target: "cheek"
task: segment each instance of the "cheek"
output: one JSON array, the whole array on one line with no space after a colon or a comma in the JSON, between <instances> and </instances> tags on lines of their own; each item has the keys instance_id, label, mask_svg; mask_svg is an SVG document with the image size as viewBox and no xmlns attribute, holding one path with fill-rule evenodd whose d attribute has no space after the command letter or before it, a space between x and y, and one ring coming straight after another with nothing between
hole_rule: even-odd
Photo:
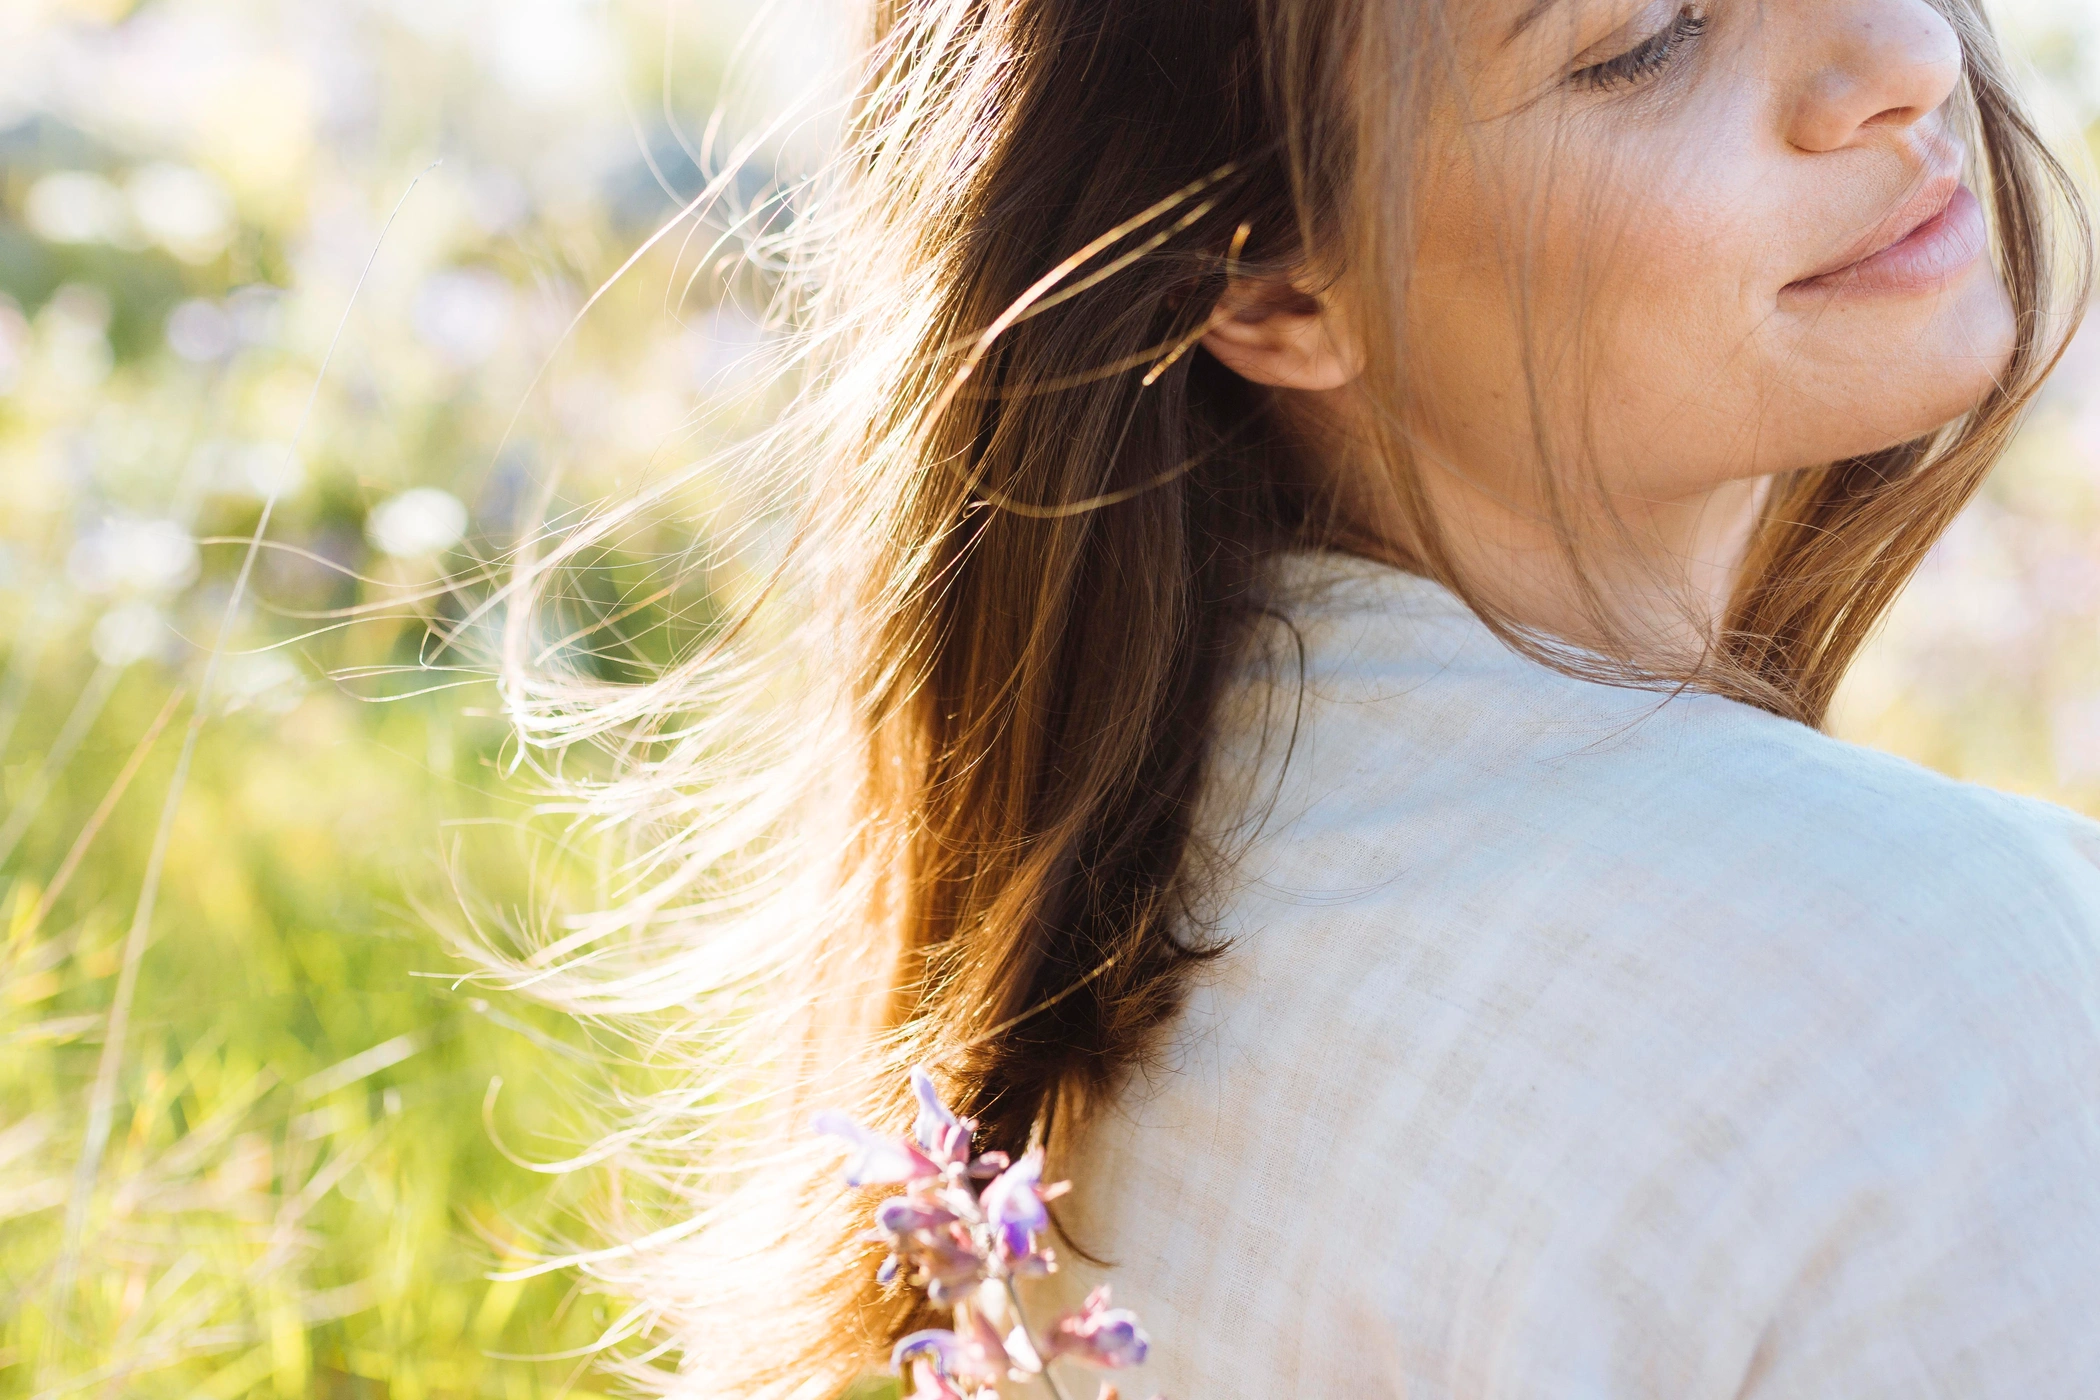
<instances>
[{"instance_id":1,"label":"cheek","mask_svg":"<svg viewBox=\"0 0 2100 1400\"><path fill-rule=\"evenodd\" d=\"M1468 469L1508 490L1538 477L1535 425L1555 450L1556 472L1580 471L1615 488L1665 492L1696 487L1731 475L1726 448L1755 393L1740 351L1758 328L1757 268L1769 234L1752 215L1752 193L1680 171L1662 177L1614 179L1595 171L1580 177L1580 157L1542 184L1547 200L1485 197L1477 183L1453 182L1436 219L1426 225L1408 324L1422 416L1440 425L1434 436ZM1522 245L1494 232L1527 228L1534 234Z\"/></svg>"},{"instance_id":2,"label":"cheek","mask_svg":"<svg viewBox=\"0 0 2100 1400\"><path fill-rule=\"evenodd\" d=\"M1769 266L1769 255L1716 225L1693 256L1667 238L1645 249L1659 273L1677 266L1670 297L1636 291L1606 324L1593 382L1597 440L1611 451L1612 473L1628 486L1659 495L1700 490L1722 482L1808 468L1885 449L1933 431L1971 409L1991 390L2010 360L2016 331L2010 300L1988 259L1960 279L1929 294L1830 301L1808 309L1782 307L1777 292L1787 273ZM1718 275L1728 267L1748 270L1748 277Z\"/></svg>"},{"instance_id":3,"label":"cheek","mask_svg":"<svg viewBox=\"0 0 2100 1400\"><path fill-rule=\"evenodd\" d=\"M1564 239L1571 256L1555 277L1585 292L1564 308L1562 332L1576 347L1584 389L1577 413L1596 452L1596 469L1611 485L1646 496L1668 499L1777 469L1770 455L1775 380L1768 343L1777 290L1797 274L1790 261L1807 232L1799 201L1789 199L1775 181L1772 153L1763 146L1755 86L1716 82L1700 102L1598 154L1599 187L1586 193L1585 208L1561 215L1575 225Z\"/></svg>"},{"instance_id":4,"label":"cheek","mask_svg":"<svg viewBox=\"0 0 2100 1400\"><path fill-rule=\"evenodd\" d=\"M1514 493L1540 481L1539 435L1553 448L1552 471L1656 500L1685 496L1734 480L1821 465L1909 441L1958 417L1988 393L2009 359L2015 330L2010 302L1988 259L1934 295L1830 302L1808 309L1781 306L1779 292L1828 233L1809 218L1827 189L1795 189L1751 152L1713 152L1700 166L1649 179L1565 181L1570 196L1533 207L1471 195L1460 218L1431 231L1410 325L1421 341L1417 378L1429 438L1475 478ZM1528 248L1498 243L1478 231L1527 227L1537 230Z\"/></svg>"},{"instance_id":5,"label":"cheek","mask_svg":"<svg viewBox=\"0 0 2100 1400\"><path fill-rule=\"evenodd\" d=\"M1596 259L1598 289L1586 307L1571 300L1540 326L1580 344L1586 394L1578 410L1605 480L1646 496L1686 495L1728 481L1828 464L1913 440L1961 416L1989 393L2009 361L2016 331L2010 301L1988 257L1931 293L1834 298L1803 307L1781 290L1824 258L1833 243L1833 180L1858 176L1831 166L1777 157L1752 145L1699 144L1688 130L1680 149L1697 153L1654 181L1621 181L1596 201L1623 214L1562 238L1570 260L1550 265L1546 285L1582 285L1579 259ZM1741 113L1708 114L1702 130L1751 132Z\"/></svg>"},{"instance_id":6,"label":"cheek","mask_svg":"<svg viewBox=\"0 0 2100 1400\"><path fill-rule=\"evenodd\" d=\"M1402 340L1398 354L1409 396L1406 412L1412 436L1424 449L1483 483L1506 488L1514 482L1527 422L1523 343L1512 287L1510 249L1498 245L1503 232L1515 226L1510 200L1493 198L1469 170L1455 165L1432 171L1424 183L1435 192L1414 232L1415 255L1399 320Z\"/></svg>"},{"instance_id":7,"label":"cheek","mask_svg":"<svg viewBox=\"0 0 2100 1400\"><path fill-rule=\"evenodd\" d=\"M1566 334L1579 348L1586 392L1583 413L1608 479L1629 489L1667 496L1762 472L1757 455L1770 375L1758 348L1771 312L1771 252L1779 220L1745 184L1680 178L1665 185L1617 190L1619 217L1599 226L1590 241L1600 270L1589 278L1597 290L1568 314Z\"/></svg>"},{"instance_id":8,"label":"cheek","mask_svg":"<svg viewBox=\"0 0 2100 1400\"><path fill-rule=\"evenodd\" d=\"M1414 425L1426 445L1481 484L1520 494L1541 482L1540 437L1552 448L1551 471L1657 499L1688 495L1733 480L1824 464L1908 441L1956 418L1987 394L2010 354L2014 328L2009 302L1987 259L1937 294L1782 308L1779 292L1829 244L1827 172L1803 170L1710 133L1753 131L1741 114L1705 111L1689 129L1649 133L1647 161L1559 141L1550 173L1522 161L1438 171L1403 321Z\"/></svg>"}]
</instances>

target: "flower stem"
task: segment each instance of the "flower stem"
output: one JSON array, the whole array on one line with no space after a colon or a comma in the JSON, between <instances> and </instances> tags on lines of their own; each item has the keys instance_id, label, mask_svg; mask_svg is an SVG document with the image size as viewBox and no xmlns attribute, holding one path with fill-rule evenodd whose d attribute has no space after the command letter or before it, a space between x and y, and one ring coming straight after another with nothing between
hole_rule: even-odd
<instances>
[{"instance_id":1,"label":"flower stem","mask_svg":"<svg viewBox=\"0 0 2100 1400\"><path fill-rule=\"evenodd\" d=\"M1037 1336L1028 1319L1012 1279L1008 1277L1002 1280L1004 1287L1018 1324L1041 1362L1042 1368L1039 1374L1054 1400L1067 1400L1050 1370L1051 1358L1045 1354L1045 1349L1037 1341Z\"/></svg>"}]
</instances>

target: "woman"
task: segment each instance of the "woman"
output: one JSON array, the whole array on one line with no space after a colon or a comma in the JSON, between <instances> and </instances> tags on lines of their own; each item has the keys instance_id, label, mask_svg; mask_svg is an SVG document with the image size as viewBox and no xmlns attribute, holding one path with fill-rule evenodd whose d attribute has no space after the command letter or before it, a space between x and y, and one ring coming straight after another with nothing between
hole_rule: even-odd
<instances>
[{"instance_id":1,"label":"woman","mask_svg":"<svg viewBox=\"0 0 2100 1400\"><path fill-rule=\"evenodd\" d=\"M514 705L538 742L611 734L648 755L596 810L653 805L664 841L629 901L567 939L568 974L531 973L585 1011L681 1010L697 1086L664 1106L670 1181L690 1218L594 1263L643 1296L694 1395L833 1395L918 1320L910 1294L873 1283L867 1212L804 1126L819 1103L908 1122L902 1068L923 1063L990 1149L1041 1143L1077 1190L1059 1209L1065 1259L1044 1300L1109 1279L1154 1339L1136 1394L1461 1397L2094 1396L2100 1374L2100 830L2060 810L1951 782L1817 732L1845 664L2003 446L2082 297L2083 228L1970 0L886 0L832 179L809 190L786 259L809 331L798 403L746 460L781 464L801 514L777 588L707 650L635 692L515 671ZM578 531L543 571L604 539L633 509ZM647 949L643 966L604 976L613 947Z\"/></svg>"}]
</instances>

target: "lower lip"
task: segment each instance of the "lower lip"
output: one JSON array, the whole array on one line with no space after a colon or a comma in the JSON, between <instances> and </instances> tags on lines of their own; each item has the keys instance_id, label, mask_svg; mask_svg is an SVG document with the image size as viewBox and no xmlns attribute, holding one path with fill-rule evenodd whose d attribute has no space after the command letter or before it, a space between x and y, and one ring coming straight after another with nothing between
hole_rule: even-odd
<instances>
[{"instance_id":1,"label":"lower lip","mask_svg":"<svg viewBox=\"0 0 2100 1400\"><path fill-rule=\"evenodd\" d=\"M1877 295L1928 292L1941 289L1979 260L1987 245L1987 230L1980 202L1967 186L1958 187L1947 208L1892 246L1847 267L1787 286L1788 293Z\"/></svg>"}]
</instances>

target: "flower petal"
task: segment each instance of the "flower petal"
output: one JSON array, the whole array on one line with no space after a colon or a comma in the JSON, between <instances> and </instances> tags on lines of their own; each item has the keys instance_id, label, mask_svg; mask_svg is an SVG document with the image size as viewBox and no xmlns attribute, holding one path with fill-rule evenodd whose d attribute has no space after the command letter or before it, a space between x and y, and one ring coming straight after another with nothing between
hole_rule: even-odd
<instances>
[{"instance_id":1,"label":"flower petal","mask_svg":"<svg viewBox=\"0 0 2100 1400\"><path fill-rule=\"evenodd\" d=\"M945 1162L966 1160L971 1130L942 1100L929 1074L921 1067L914 1067L910 1072L911 1085L919 1106L913 1132L920 1147L939 1161Z\"/></svg>"},{"instance_id":2,"label":"flower petal","mask_svg":"<svg viewBox=\"0 0 2100 1400\"><path fill-rule=\"evenodd\" d=\"M914 1388L906 1400L966 1400L961 1392L932 1364L922 1359L914 1362L912 1368Z\"/></svg>"},{"instance_id":3,"label":"flower petal","mask_svg":"<svg viewBox=\"0 0 2100 1400\"><path fill-rule=\"evenodd\" d=\"M1043 1361L1025 1327L1017 1325L1011 1329L1004 1342L1004 1347L1016 1370L1031 1374L1039 1374L1043 1369Z\"/></svg>"},{"instance_id":4,"label":"flower petal","mask_svg":"<svg viewBox=\"0 0 2100 1400\"><path fill-rule=\"evenodd\" d=\"M1060 1318L1049 1335L1048 1350L1052 1356L1067 1357L1102 1368L1118 1368L1143 1363L1149 1350L1149 1341L1134 1313L1127 1309L1109 1307L1110 1291L1106 1284L1090 1292L1080 1309Z\"/></svg>"},{"instance_id":5,"label":"flower petal","mask_svg":"<svg viewBox=\"0 0 2100 1400\"><path fill-rule=\"evenodd\" d=\"M958 1372L961 1377L995 1385L1004 1378L1013 1363L997 1329L973 1307L963 1306L956 1309L956 1323L965 1354L964 1368Z\"/></svg>"},{"instance_id":6,"label":"flower petal","mask_svg":"<svg viewBox=\"0 0 2100 1400\"><path fill-rule=\"evenodd\" d=\"M896 1343L891 1356L891 1368L901 1370L908 1361L921 1356L930 1357L943 1374L950 1374L954 1363L962 1357L961 1339L952 1331L944 1329L924 1329L905 1336Z\"/></svg>"},{"instance_id":7,"label":"flower petal","mask_svg":"<svg viewBox=\"0 0 2100 1400\"><path fill-rule=\"evenodd\" d=\"M892 1234L908 1234L915 1231L936 1229L956 1219L954 1213L938 1205L915 1200L908 1196L900 1196L884 1203L877 1212L877 1223L882 1231Z\"/></svg>"},{"instance_id":8,"label":"flower petal","mask_svg":"<svg viewBox=\"0 0 2100 1400\"><path fill-rule=\"evenodd\" d=\"M1011 1255L1024 1255L1029 1252L1032 1236L1047 1229L1050 1219L1038 1192L1042 1165L1041 1150L1032 1150L986 1187L980 1199L986 1218L999 1234L1003 1245Z\"/></svg>"},{"instance_id":9,"label":"flower petal","mask_svg":"<svg viewBox=\"0 0 2100 1400\"><path fill-rule=\"evenodd\" d=\"M920 1232L900 1239L899 1245L917 1269L931 1301L944 1306L977 1285L985 1277L986 1261L967 1231L952 1222L947 1228Z\"/></svg>"},{"instance_id":10,"label":"flower petal","mask_svg":"<svg viewBox=\"0 0 2100 1400\"><path fill-rule=\"evenodd\" d=\"M942 1100L930 1076L923 1067L914 1067L910 1072L910 1082L919 1106L917 1133L922 1145L930 1146L941 1129L958 1125L958 1119Z\"/></svg>"},{"instance_id":11,"label":"flower petal","mask_svg":"<svg viewBox=\"0 0 2100 1400\"><path fill-rule=\"evenodd\" d=\"M847 1184L855 1186L904 1182L939 1175L939 1168L909 1142L877 1133L845 1114L832 1110L824 1110L813 1116L811 1127L818 1133L844 1140L854 1151L844 1174Z\"/></svg>"}]
</instances>

